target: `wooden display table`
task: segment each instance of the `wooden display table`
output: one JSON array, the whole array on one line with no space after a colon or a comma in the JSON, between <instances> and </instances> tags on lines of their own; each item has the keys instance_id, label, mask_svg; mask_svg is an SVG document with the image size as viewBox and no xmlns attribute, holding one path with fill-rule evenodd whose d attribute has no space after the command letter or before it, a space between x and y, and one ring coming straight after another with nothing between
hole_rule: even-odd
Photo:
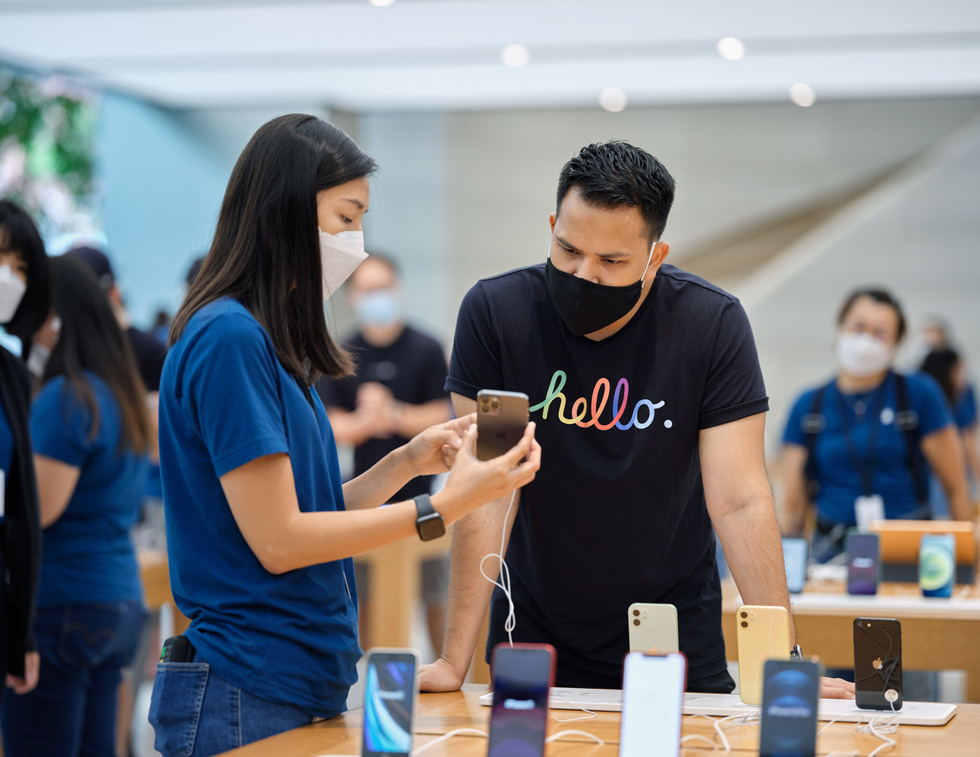
<instances>
[{"instance_id":1,"label":"wooden display table","mask_svg":"<svg viewBox=\"0 0 980 757\"><path fill-rule=\"evenodd\" d=\"M137 556L144 593L144 601L147 608L150 612L157 612L164 606L170 606L173 613L174 633L179 634L184 632L189 626L190 621L178 610L173 598L170 585L168 560L166 552L160 551L140 551Z\"/></svg>"},{"instance_id":2,"label":"wooden display table","mask_svg":"<svg viewBox=\"0 0 980 757\"><path fill-rule=\"evenodd\" d=\"M823 580L808 583L805 592L791 597L798 641L806 656L818 656L825 666L840 668L853 668L853 619L861 616L896 618L901 621L903 669L908 670L966 670L967 702L980 703L980 588L957 586L952 599L923 598L917 584L883 583L875 596L847 596L843 581ZM731 579L723 582L723 626L728 660L737 660L736 621L735 615L738 605L737 589Z\"/></svg>"},{"instance_id":3,"label":"wooden display table","mask_svg":"<svg viewBox=\"0 0 980 757\"><path fill-rule=\"evenodd\" d=\"M317 757L321 755L360 755L362 711L358 709L332 719L307 726L225 753L230 757ZM898 743L885 753L890 757L974 757L980 742L980 705L962 705L949 723L942 727L901 726L898 732L890 737ZM479 705L478 698L487 688L480 685L467 685L462 692L420 695L415 731L415 748L419 747L452 730L466 727L487 731L490 708ZM549 757L575 756L614 757L618 752L620 714L600 713L593 719L564 724L559 720L576 718L583 713L565 710L550 712L549 734L567 730L579 730L599 736L606 744L599 745L583 736L574 736L549 744L546 751ZM831 726L818 737L818 754L855 751L865 756L883 743L870 735L856 733L853 724ZM484 757L487 753L487 739L460 734L425 752L426 757ZM724 731L734 752L758 754L758 725L733 725L725 722ZM715 738L714 718L684 717L683 735L695 734L711 739ZM714 751L710 743L698 739L685 743L682 754L707 755Z\"/></svg>"}]
</instances>

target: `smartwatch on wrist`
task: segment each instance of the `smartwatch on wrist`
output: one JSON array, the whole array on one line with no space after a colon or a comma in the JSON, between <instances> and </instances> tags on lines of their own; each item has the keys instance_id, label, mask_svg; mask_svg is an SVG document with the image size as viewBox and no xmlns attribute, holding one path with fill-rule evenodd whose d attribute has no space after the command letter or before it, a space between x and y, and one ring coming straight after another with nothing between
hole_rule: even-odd
<instances>
[{"instance_id":1,"label":"smartwatch on wrist","mask_svg":"<svg viewBox=\"0 0 980 757\"><path fill-rule=\"evenodd\" d=\"M421 541L429 541L443 536L446 532L445 524L442 516L434 508L428 494L422 494L414 498L417 510L416 527Z\"/></svg>"},{"instance_id":2,"label":"smartwatch on wrist","mask_svg":"<svg viewBox=\"0 0 980 757\"><path fill-rule=\"evenodd\" d=\"M790 659L796 661L802 661L804 660L801 649L799 643L792 648L790 655Z\"/></svg>"}]
</instances>

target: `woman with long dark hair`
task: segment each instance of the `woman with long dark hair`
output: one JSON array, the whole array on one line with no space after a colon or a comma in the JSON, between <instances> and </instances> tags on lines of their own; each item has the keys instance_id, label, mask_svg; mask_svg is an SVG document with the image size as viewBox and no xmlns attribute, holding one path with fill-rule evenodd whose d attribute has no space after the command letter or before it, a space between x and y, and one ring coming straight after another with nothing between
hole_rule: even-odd
<instances>
[{"instance_id":1,"label":"woman with long dark hair","mask_svg":"<svg viewBox=\"0 0 980 757\"><path fill-rule=\"evenodd\" d=\"M39 658L32 635L40 551L40 532L37 495L29 425L30 401L30 376L23 361L0 345L0 711L11 690L19 696L30 692L38 682ZM51 299L47 255L37 228L25 210L9 200L0 200L0 324L11 335L21 339L23 355L28 352L31 336L47 320Z\"/></svg>"},{"instance_id":2,"label":"woman with long dark hair","mask_svg":"<svg viewBox=\"0 0 980 757\"><path fill-rule=\"evenodd\" d=\"M54 294L53 310L61 325L30 414L44 541L35 631L42 667L39 686L28 695L5 699L2 716L5 755L44 755L114 755L116 698L121 668L130 662L136 647L143 614L140 577L129 533L136 521L153 442L144 389L129 346L94 275L81 262L64 256L50 260ZM52 727L52 713L57 715L57 727Z\"/></svg>"},{"instance_id":3,"label":"woman with long dark hair","mask_svg":"<svg viewBox=\"0 0 980 757\"><path fill-rule=\"evenodd\" d=\"M377 167L343 131L317 117L288 114L262 126L246 146L231 175L211 248L174 320L160 394L160 450L172 588L177 605L192 622L186 634L166 643L149 710L158 748L165 756L214 754L343 711L358 659L356 594L351 556L405 538L433 538L466 513L531 481L541 461L531 426L516 447L495 460L480 463L475 456L475 425L471 416L428 429L354 480L342 485L334 440L324 408L311 386L321 375L338 379L351 371L351 358L330 338L322 304L365 257L361 223L369 201L368 177ZM444 491L379 508L412 477L444 471L452 464Z\"/></svg>"}]
</instances>

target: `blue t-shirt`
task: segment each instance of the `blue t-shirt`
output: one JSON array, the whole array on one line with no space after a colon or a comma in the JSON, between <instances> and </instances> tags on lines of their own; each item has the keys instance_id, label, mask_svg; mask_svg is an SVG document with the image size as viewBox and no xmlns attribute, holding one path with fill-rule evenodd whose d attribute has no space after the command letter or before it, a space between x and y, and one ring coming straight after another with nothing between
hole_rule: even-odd
<instances>
[{"instance_id":1,"label":"blue t-shirt","mask_svg":"<svg viewBox=\"0 0 980 757\"><path fill-rule=\"evenodd\" d=\"M860 470L867 465L872 428L877 426L872 468L872 493L880 495L884 501L886 518L900 518L920 508L912 476L907 466L907 445L905 435L894 426L897 405L895 375L890 373L885 382L876 390L859 394L842 394L834 382L824 393L820 414L825 418L826 426L817 436L815 450L819 491L816 498L818 518L824 523L856 525L854 506L856 498L864 494ZM909 408L917 413L919 421L918 436L923 438L953 423L952 414L938 384L930 377L923 374L906 375ZM811 412L817 388L804 392L795 402L784 433L784 443L806 446L806 440L802 425L803 417ZM852 437L854 454L850 451L841 414L842 405ZM920 450L916 450L922 470L928 475L928 468Z\"/></svg>"},{"instance_id":2,"label":"blue t-shirt","mask_svg":"<svg viewBox=\"0 0 980 757\"><path fill-rule=\"evenodd\" d=\"M88 438L93 424L92 413L64 377L59 376L45 384L32 405L30 427L34 452L80 469L79 478L66 509L58 519L44 530L38 606L139 600L142 596L141 582L130 531L136 521L149 465L147 457L119 447L122 430L121 411L109 387L94 374L86 372L85 376L93 393L99 413L98 429L93 439Z\"/></svg>"},{"instance_id":3,"label":"blue t-shirt","mask_svg":"<svg viewBox=\"0 0 980 757\"><path fill-rule=\"evenodd\" d=\"M4 488L13 461L14 441L13 435L2 402L0 402L0 469L3 473L3 486ZM0 523L4 522L5 518L5 507L0 513ZM0 488L0 497L6 496L3 488Z\"/></svg>"},{"instance_id":4,"label":"blue t-shirt","mask_svg":"<svg viewBox=\"0 0 980 757\"><path fill-rule=\"evenodd\" d=\"M179 609L192 621L186 636L219 675L260 698L290 704L314 716L330 717L344 710L349 687L356 681L355 665L361 654L357 641L357 609L351 558L272 575L262 566L239 530L219 481L221 476L257 458L276 453L289 453L300 510L307 512L344 510L344 503L336 447L326 414L316 393L305 391L279 362L268 334L243 305L225 298L204 307L193 316L166 360L160 392L160 456L172 591Z\"/></svg>"},{"instance_id":5,"label":"blue t-shirt","mask_svg":"<svg viewBox=\"0 0 980 757\"><path fill-rule=\"evenodd\" d=\"M957 425L961 430L966 430L971 428L977 424L978 417L978 413L974 390L972 383L969 383L963 390L958 397L954 407L954 414Z\"/></svg>"}]
</instances>

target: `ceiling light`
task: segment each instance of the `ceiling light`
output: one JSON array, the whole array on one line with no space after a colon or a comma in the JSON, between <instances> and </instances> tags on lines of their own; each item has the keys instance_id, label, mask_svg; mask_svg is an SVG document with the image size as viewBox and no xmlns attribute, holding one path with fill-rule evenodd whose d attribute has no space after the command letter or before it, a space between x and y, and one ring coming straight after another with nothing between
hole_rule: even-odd
<instances>
[{"instance_id":1,"label":"ceiling light","mask_svg":"<svg viewBox=\"0 0 980 757\"><path fill-rule=\"evenodd\" d=\"M790 87L789 94L792 101L797 105L803 107L809 107L813 105L816 99L815 93L813 89L809 84L803 83L796 83Z\"/></svg>"},{"instance_id":2,"label":"ceiling light","mask_svg":"<svg viewBox=\"0 0 980 757\"><path fill-rule=\"evenodd\" d=\"M529 52L525 46L518 44L510 44L503 48L500 55L500 59L503 64L510 67L521 67L527 64L529 60Z\"/></svg>"},{"instance_id":3,"label":"ceiling light","mask_svg":"<svg viewBox=\"0 0 980 757\"><path fill-rule=\"evenodd\" d=\"M627 97L625 93L621 88L615 87L611 87L603 90L599 97L599 103L602 108L610 112L621 112L627 107Z\"/></svg>"},{"instance_id":4,"label":"ceiling light","mask_svg":"<svg viewBox=\"0 0 980 757\"><path fill-rule=\"evenodd\" d=\"M368 0L371 5L378 7L386 7L391 5L397 0Z\"/></svg>"},{"instance_id":5,"label":"ceiling light","mask_svg":"<svg viewBox=\"0 0 980 757\"><path fill-rule=\"evenodd\" d=\"M738 60L745 56L746 49L744 43L739 39L735 37L724 37L717 44L717 50L722 57L728 60Z\"/></svg>"}]
</instances>

